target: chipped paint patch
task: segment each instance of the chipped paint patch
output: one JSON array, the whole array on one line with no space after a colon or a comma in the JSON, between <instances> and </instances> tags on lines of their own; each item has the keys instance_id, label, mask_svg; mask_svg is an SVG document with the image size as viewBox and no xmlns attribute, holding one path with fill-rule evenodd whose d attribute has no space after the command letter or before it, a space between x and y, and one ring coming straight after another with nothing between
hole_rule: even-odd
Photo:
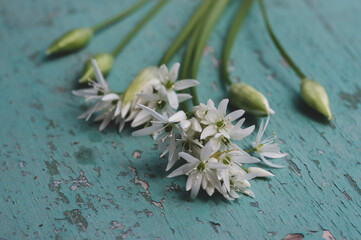
<instances>
[{"instance_id":1,"label":"chipped paint patch","mask_svg":"<svg viewBox=\"0 0 361 240\"><path fill-rule=\"evenodd\" d=\"M133 159L136 159L141 158L141 153L143 152L139 150L135 150L137 151L134 151L132 155Z\"/></svg>"},{"instance_id":2,"label":"chipped paint patch","mask_svg":"<svg viewBox=\"0 0 361 240\"><path fill-rule=\"evenodd\" d=\"M328 240L335 240L334 236L332 235L330 231L326 230L324 230L322 234L323 239Z\"/></svg>"},{"instance_id":3,"label":"chipped paint patch","mask_svg":"<svg viewBox=\"0 0 361 240\"><path fill-rule=\"evenodd\" d=\"M286 160L289 164L289 169L296 173L299 177L302 177L300 168L291 160L290 159L286 159Z\"/></svg>"},{"instance_id":4,"label":"chipped paint patch","mask_svg":"<svg viewBox=\"0 0 361 240\"><path fill-rule=\"evenodd\" d=\"M203 56L206 56L209 52L210 54L212 63L218 70L220 62L220 61L216 56L216 54L214 48L209 46L205 46L203 53Z\"/></svg>"},{"instance_id":5,"label":"chipped paint patch","mask_svg":"<svg viewBox=\"0 0 361 240\"><path fill-rule=\"evenodd\" d=\"M355 85L355 93L351 94L344 92L343 91L339 92L339 96L342 101L346 101L348 103L344 105L347 107L347 108L357 110L358 108L358 104L360 104L361 102L361 88L357 85Z\"/></svg>"},{"instance_id":6,"label":"chipped paint patch","mask_svg":"<svg viewBox=\"0 0 361 240\"><path fill-rule=\"evenodd\" d=\"M299 233L295 233L293 234L289 234L284 238L282 239L285 240L300 240L304 238L304 235Z\"/></svg>"},{"instance_id":7,"label":"chipped paint patch","mask_svg":"<svg viewBox=\"0 0 361 240\"><path fill-rule=\"evenodd\" d=\"M132 167L128 167L131 171L135 177L134 178L134 182L136 185L140 185L145 191L142 195L147 201L162 209L164 208L162 204L165 200L163 199L158 202L155 201L151 199L151 195L148 189L149 188L149 184L145 181L139 178L138 174L136 169Z\"/></svg>"},{"instance_id":8,"label":"chipped paint patch","mask_svg":"<svg viewBox=\"0 0 361 240\"><path fill-rule=\"evenodd\" d=\"M111 225L109 229L111 230L118 229L124 229L124 227L120 222L116 221L111 221L110 224Z\"/></svg>"},{"instance_id":9,"label":"chipped paint patch","mask_svg":"<svg viewBox=\"0 0 361 240\"><path fill-rule=\"evenodd\" d=\"M68 211L64 211L63 213L65 217L65 221L66 219L70 224L78 226L77 227L78 231L83 231L84 233L87 229L88 225L88 223L85 217L82 216L82 213L80 209L75 209Z\"/></svg>"},{"instance_id":10,"label":"chipped paint patch","mask_svg":"<svg viewBox=\"0 0 361 240\"><path fill-rule=\"evenodd\" d=\"M92 185L87 179L84 175L84 173L82 170L79 177L75 179L71 179L72 183L71 187L70 185L70 190L76 190L82 188L87 188L92 186Z\"/></svg>"},{"instance_id":11,"label":"chipped paint patch","mask_svg":"<svg viewBox=\"0 0 361 240\"><path fill-rule=\"evenodd\" d=\"M359 186L357 185L356 180L355 182L349 174L346 174L344 175L349 182L350 185L356 190L359 195L361 195L361 190Z\"/></svg>"},{"instance_id":12,"label":"chipped paint patch","mask_svg":"<svg viewBox=\"0 0 361 240\"><path fill-rule=\"evenodd\" d=\"M125 231L121 232L119 236L116 237L116 240L120 240L125 239L129 236L134 236L133 230L135 229L133 228L140 227L139 223L138 222L136 223L132 226L130 227Z\"/></svg>"}]
</instances>

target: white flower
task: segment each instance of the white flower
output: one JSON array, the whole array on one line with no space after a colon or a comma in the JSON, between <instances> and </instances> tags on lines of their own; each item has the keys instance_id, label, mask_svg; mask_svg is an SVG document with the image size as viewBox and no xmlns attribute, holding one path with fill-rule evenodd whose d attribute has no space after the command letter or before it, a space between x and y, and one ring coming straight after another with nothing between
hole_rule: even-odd
<instances>
[{"instance_id":1,"label":"white flower","mask_svg":"<svg viewBox=\"0 0 361 240\"><path fill-rule=\"evenodd\" d=\"M114 93L110 93L102 97L101 101L103 102L103 106L97 109L97 112L102 111L103 111L100 115L95 118L94 121L98 121L102 120L101 125L100 123L99 131L101 131L105 129L108 125L110 121L115 119L116 124L120 123L119 124L119 128L118 130L120 133L123 129L125 122L125 121L121 114L122 108L122 104L121 97L117 94Z\"/></svg>"},{"instance_id":2,"label":"white flower","mask_svg":"<svg viewBox=\"0 0 361 240\"><path fill-rule=\"evenodd\" d=\"M159 135L163 143L164 142L166 138L171 137L175 142L175 138L174 129L181 133L181 129L177 126L177 123L181 122L181 121L186 119L186 114L182 111L180 111L176 113L169 117L168 117L167 113L163 112L163 115L162 115L147 107L139 104L137 105L144 110L148 111L153 117L157 121L153 121L153 122L152 126L142 129L139 130L132 133L133 136L143 136L153 134L155 139L156 139Z\"/></svg>"},{"instance_id":3,"label":"white flower","mask_svg":"<svg viewBox=\"0 0 361 240\"><path fill-rule=\"evenodd\" d=\"M267 160L265 157L272 158L280 158L284 157L288 155L288 153L281 153L280 151L279 144L273 143L276 138L274 134L261 141L262 138L269 121L269 116L263 128L264 123L262 118L261 124L258 131L255 142L252 143L253 148L264 162L266 164L272 167L279 168L285 167L283 166L274 164Z\"/></svg>"},{"instance_id":4,"label":"white flower","mask_svg":"<svg viewBox=\"0 0 361 240\"><path fill-rule=\"evenodd\" d=\"M244 110L237 110L227 115L226 116L226 111L229 100L224 98L220 103L217 109L212 109L208 110L205 116L205 119L200 122L203 124L208 126L203 130L200 139L204 139L210 136L215 136L216 138L222 135L228 139L230 139L231 130L235 127L233 126L232 122L239 118L244 114Z\"/></svg>"},{"instance_id":5,"label":"white flower","mask_svg":"<svg viewBox=\"0 0 361 240\"><path fill-rule=\"evenodd\" d=\"M91 88L77 90L73 90L72 93L77 96L81 96L85 98L85 101L89 101L96 100L98 101L89 109L78 117L78 119L85 119L87 122L90 118L97 110L105 105L105 103L101 101L104 95L109 94L110 92L108 85L108 84L105 80L98 66L96 61L93 59L91 59L92 66L94 70L96 79L96 81L90 81L89 85L93 87Z\"/></svg>"},{"instance_id":6,"label":"white flower","mask_svg":"<svg viewBox=\"0 0 361 240\"><path fill-rule=\"evenodd\" d=\"M152 109L157 112L165 112L169 115L173 115L175 112L169 105L168 100L166 95L161 92L156 91L158 92L152 93L138 93L137 96L143 101L142 105L146 105L148 108ZM147 111L143 109L140 109L133 121L131 125L131 127L136 127L141 125L147 122L152 119L152 115ZM180 103L192 98L193 97L189 94L181 93L180 94L176 94L179 103Z\"/></svg>"},{"instance_id":7,"label":"white flower","mask_svg":"<svg viewBox=\"0 0 361 240\"><path fill-rule=\"evenodd\" d=\"M172 108L177 109L179 105L179 101L176 92L173 90L182 90L199 85L199 81L188 79L190 80L184 80L176 81L178 76L178 72L180 64L179 63L175 63L171 68L170 72L169 73L167 68L164 64L159 68L158 75L160 83L159 84L155 86L155 89L164 93L167 97L168 98L169 104Z\"/></svg>"},{"instance_id":8,"label":"white flower","mask_svg":"<svg viewBox=\"0 0 361 240\"><path fill-rule=\"evenodd\" d=\"M187 153L183 152L178 154L188 162L172 172L168 177L173 177L181 175L188 175L186 186L187 191L191 190L191 194L190 196L193 200L197 195L202 184L202 188L206 190L209 195L213 194L215 188L220 192L222 192L221 184L217 176L216 170L222 169L226 169L227 166L218 162L212 155L217 150L213 149L213 144L208 144L201 150L199 159Z\"/></svg>"},{"instance_id":9,"label":"white flower","mask_svg":"<svg viewBox=\"0 0 361 240\"><path fill-rule=\"evenodd\" d=\"M208 98L207 105L201 103L198 105L193 107L192 111L199 120L204 120L206 113L210 110L215 108L214 102L210 99L209 100Z\"/></svg>"}]
</instances>

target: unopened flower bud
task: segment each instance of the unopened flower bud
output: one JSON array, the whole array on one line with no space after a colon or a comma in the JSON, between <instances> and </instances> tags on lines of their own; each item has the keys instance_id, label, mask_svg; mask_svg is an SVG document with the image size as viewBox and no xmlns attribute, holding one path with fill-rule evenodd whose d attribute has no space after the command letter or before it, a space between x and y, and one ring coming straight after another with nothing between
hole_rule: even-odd
<instances>
[{"instance_id":1,"label":"unopened flower bud","mask_svg":"<svg viewBox=\"0 0 361 240\"><path fill-rule=\"evenodd\" d=\"M307 78L303 78L300 86L301 90L301 95L303 99L309 106L328 118L330 120L332 119L332 115L331 110L329 104L329 99L327 94L324 88L317 82L313 80Z\"/></svg>"},{"instance_id":2,"label":"unopened flower bud","mask_svg":"<svg viewBox=\"0 0 361 240\"><path fill-rule=\"evenodd\" d=\"M83 68L83 70L82 77L79 79L79 83L83 83L87 82L92 79L95 79L94 71L90 59L94 59L97 63L100 70L103 75L107 75L110 71L112 69L113 63L113 59L114 59L112 55L105 53L101 53L94 56L87 60Z\"/></svg>"},{"instance_id":3,"label":"unopened flower bud","mask_svg":"<svg viewBox=\"0 0 361 240\"><path fill-rule=\"evenodd\" d=\"M256 173L257 175L257 177L270 177L275 176L272 173L261 168L255 167L250 167L247 169L248 173Z\"/></svg>"},{"instance_id":4,"label":"unopened flower bud","mask_svg":"<svg viewBox=\"0 0 361 240\"><path fill-rule=\"evenodd\" d=\"M125 105L132 100L137 93L141 92L141 90L150 84L154 81L157 81L158 71L158 67L152 66L150 66L140 71L136 77L123 93L123 105Z\"/></svg>"},{"instance_id":5,"label":"unopened flower bud","mask_svg":"<svg viewBox=\"0 0 361 240\"><path fill-rule=\"evenodd\" d=\"M229 92L229 98L231 102L234 106L244 110L248 113L261 117L269 116L267 115L275 113L270 107L268 102L266 98L263 94L259 92L249 85L242 83L235 83L231 85Z\"/></svg>"},{"instance_id":6,"label":"unopened flower bud","mask_svg":"<svg viewBox=\"0 0 361 240\"><path fill-rule=\"evenodd\" d=\"M89 41L93 35L93 30L90 28L78 28L71 30L62 35L62 36L53 42L46 52L47 55L54 54L64 53L74 51L79 49L85 46Z\"/></svg>"}]
</instances>

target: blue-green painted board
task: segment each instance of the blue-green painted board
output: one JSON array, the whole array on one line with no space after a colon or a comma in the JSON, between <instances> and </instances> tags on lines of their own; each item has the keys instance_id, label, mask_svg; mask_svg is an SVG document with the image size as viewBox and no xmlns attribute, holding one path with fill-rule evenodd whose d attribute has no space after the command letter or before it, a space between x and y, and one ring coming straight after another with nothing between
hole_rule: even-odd
<instances>
[{"instance_id":1,"label":"blue-green painted board","mask_svg":"<svg viewBox=\"0 0 361 240\"><path fill-rule=\"evenodd\" d=\"M77 53L60 58L46 59L43 53L52 40L71 27L93 24L131 5L133 1L65 1L22 0L10 1L0 0L0 87L0 177L1 181L0 238L11 239L207 239L292 239L333 239L361 239L361 163L359 158L361 151L361 65L360 0L282 0L266 1L271 22L282 43L297 63L310 77L318 80L327 89L335 119L330 123L322 120L302 103L298 95L298 81L295 75L282 61L267 35L257 5L253 7L238 38L232 54L233 77L251 84L267 95L276 113L271 119L268 134L275 130L283 143L281 148L291 154L284 160L277 161L287 165L284 169L272 170L275 175L273 179L253 181L252 188L256 195L255 199L244 197L231 203L217 196L209 199L203 194L195 201L190 201L184 189L185 178L168 179L162 169L166 167L165 159L160 159L150 138L135 138L130 136L130 128L119 135L113 125L102 133L97 131L97 125L75 120L85 107L81 100L71 95L71 90L78 87L76 80L80 73L83 61L92 54L103 51L110 51L134 24L154 3L149 4L127 19L95 36L87 48ZM111 86L123 90L139 70L149 65L155 65L200 1L183 0L170 2L120 54L108 79ZM211 93L216 103L226 95L219 81L217 64L228 24L236 10L235 6L229 8L212 34L200 66L199 79L202 84L199 95L203 103ZM248 118L248 124L259 124L259 119ZM179 61L182 55L181 51L171 62Z\"/></svg>"}]
</instances>

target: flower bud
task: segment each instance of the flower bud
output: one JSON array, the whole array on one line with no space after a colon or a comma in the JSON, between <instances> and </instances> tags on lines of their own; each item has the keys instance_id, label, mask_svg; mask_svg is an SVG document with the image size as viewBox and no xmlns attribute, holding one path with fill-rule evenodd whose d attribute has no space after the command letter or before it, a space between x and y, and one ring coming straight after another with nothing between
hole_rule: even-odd
<instances>
[{"instance_id":1,"label":"flower bud","mask_svg":"<svg viewBox=\"0 0 361 240\"><path fill-rule=\"evenodd\" d=\"M140 71L136 77L123 93L123 105L125 105L129 102L135 97L137 93L141 92L141 90L149 84L153 83L151 82L157 80L158 72L158 67L152 66L150 66Z\"/></svg>"},{"instance_id":2,"label":"flower bud","mask_svg":"<svg viewBox=\"0 0 361 240\"><path fill-rule=\"evenodd\" d=\"M59 38L53 42L46 52L47 55L54 54L64 53L74 51L79 49L85 46L91 38L93 34L93 30L90 28L78 28L71 30L64 34Z\"/></svg>"},{"instance_id":3,"label":"flower bud","mask_svg":"<svg viewBox=\"0 0 361 240\"><path fill-rule=\"evenodd\" d=\"M270 177L275 176L272 173L261 168L255 167L249 167L247 170L248 173L256 173L257 175L257 177Z\"/></svg>"},{"instance_id":4,"label":"flower bud","mask_svg":"<svg viewBox=\"0 0 361 240\"><path fill-rule=\"evenodd\" d=\"M95 79L94 71L91 63L91 59L93 59L96 61L101 72L104 75L108 74L112 68L113 64L113 59L114 59L112 55L105 53L101 53L94 56L87 60L83 68L83 71L82 76L79 80L79 83L83 83L87 82L91 79Z\"/></svg>"},{"instance_id":5,"label":"flower bud","mask_svg":"<svg viewBox=\"0 0 361 240\"><path fill-rule=\"evenodd\" d=\"M274 114L274 111L270 107L268 102L264 95L256 90L251 86L244 83L235 83L231 85L229 92L229 98L231 102L234 106L244 110L248 113L261 117L264 117L270 114Z\"/></svg>"},{"instance_id":6,"label":"flower bud","mask_svg":"<svg viewBox=\"0 0 361 240\"><path fill-rule=\"evenodd\" d=\"M307 78L303 78L300 86L301 90L301 95L303 99L309 106L328 118L330 120L332 119L332 115L331 110L329 104L329 99L327 94L324 88L317 82L313 80Z\"/></svg>"}]
</instances>

